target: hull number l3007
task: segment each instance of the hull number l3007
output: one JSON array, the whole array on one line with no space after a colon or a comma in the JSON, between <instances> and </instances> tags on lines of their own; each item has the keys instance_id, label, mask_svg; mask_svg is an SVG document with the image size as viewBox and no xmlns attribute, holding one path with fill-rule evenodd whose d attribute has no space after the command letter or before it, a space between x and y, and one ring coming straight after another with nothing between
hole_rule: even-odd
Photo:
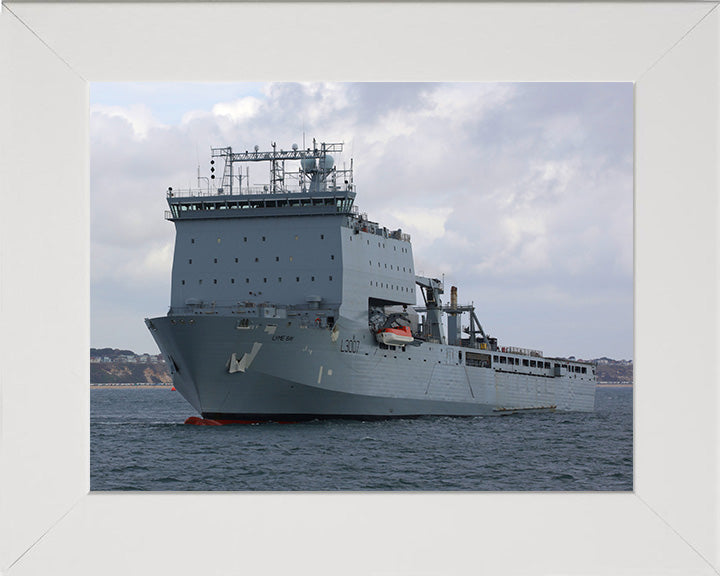
<instances>
[{"instance_id":1,"label":"hull number l3007","mask_svg":"<svg viewBox=\"0 0 720 576\"><path fill-rule=\"evenodd\" d=\"M348 339L341 339L340 348L341 352L352 353L356 353L359 351L360 341L354 338Z\"/></svg>"}]
</instances>

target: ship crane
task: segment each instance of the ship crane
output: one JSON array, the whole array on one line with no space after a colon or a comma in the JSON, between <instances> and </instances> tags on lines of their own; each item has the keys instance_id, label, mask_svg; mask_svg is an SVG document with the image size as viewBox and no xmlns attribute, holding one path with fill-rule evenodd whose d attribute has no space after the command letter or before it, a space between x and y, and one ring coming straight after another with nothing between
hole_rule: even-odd
<instances>
[{"instance_id":1,"label":"ship crane","mask_svg":"<svg viewBox=\"0 0 720 576\"><path fill-rule=\"evenodd\" d=\"M470 326L464 330L470 337L470 343L471 347L477 347L478 342L483 342L487 347L491 344L490 339L485 333L475 313L474 305L457 305L457 289L453 286L451 290L451 304L442 306L439 296L445 291L441 280L417 276L414 281L423 289L422 293L425 303L425 307L416 307L415 311L427 314L427 327L424 332L429 332L429 338L440 343L461 346L462 344L460 325L460 320L463 313L467 312L470 317ZM448 314L448 328L447 340L442 332L441 319L442 313Z\"/></svg>"},{"instance_id":2,"label":"ship crane","mask_svg":"<svg viewBox=\"0 0 720 576\"><path fill-rule=\"evenodd\" d=\"M415 276L415 283L422 288L421 292L425 303L425 308L415 310L426 312L426 332L430 340L438 342L442 344L447 344L447 340L445 334L443 333L441 320L442 314L442 304L440 300L440 295L444 293L443 283L438 279L419 276Z\"/></svg>"}]
</instances>

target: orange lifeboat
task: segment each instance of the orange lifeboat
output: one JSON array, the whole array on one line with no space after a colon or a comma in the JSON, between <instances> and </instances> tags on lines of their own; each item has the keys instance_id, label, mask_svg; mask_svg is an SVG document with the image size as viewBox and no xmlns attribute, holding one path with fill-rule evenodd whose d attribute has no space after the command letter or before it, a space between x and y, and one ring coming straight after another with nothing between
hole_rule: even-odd
<instances>
[{"instance_id":1,"label":"orange lifeboat","mask_svg":"<svg viewBox=\"0 0 720 576\"><path fill-rule=\"evenodd\" d=\"M377 332L376 337L379 342L387 345L396 346L402 346L414 341L411 331L409 327L399 327L397 328L386 328Z\"/></svg>"}]
</instances>

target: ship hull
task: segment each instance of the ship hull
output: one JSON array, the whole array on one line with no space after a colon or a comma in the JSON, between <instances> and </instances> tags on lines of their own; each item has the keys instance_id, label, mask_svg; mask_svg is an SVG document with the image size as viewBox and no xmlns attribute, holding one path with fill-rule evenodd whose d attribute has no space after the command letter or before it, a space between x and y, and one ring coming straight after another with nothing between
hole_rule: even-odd
<instances>
[{"instance_id":1,"label":"ship hull","mask_svg":"<svg viewBox=\"0 0 720 576\"><path fill-rule=\"evenodd\" d=\"M430 415L463 416L497 415L523 411L565 410L591 411L594 407L594 376L529 374L467 365L464 360L465 348L424 342L393 349L380 347L366 326L341 317L332 328L305 325L293 318L275 319L257 318L247 322L232 316L196 314L155 318L147 321L150 330L171 368L175 387L204 418L223 421L294 421L318 418L386 418Z\"/></svg>"}]
</instances>

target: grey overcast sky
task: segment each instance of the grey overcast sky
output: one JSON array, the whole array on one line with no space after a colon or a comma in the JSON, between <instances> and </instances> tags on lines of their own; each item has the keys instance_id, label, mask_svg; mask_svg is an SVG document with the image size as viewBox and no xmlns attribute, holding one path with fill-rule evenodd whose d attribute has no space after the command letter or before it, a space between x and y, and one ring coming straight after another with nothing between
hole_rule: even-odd
<instances>
[{"instance_id":1,"label":"grey overcast sky","mask_svg":"<svg viewBox=\"0 0 720 576\"><path fill-rule=\"evenodd\" d=\"M164 220L166 189L196 187L198 166L203 176L209 175L210 146L232 146L235 150L268 149L274 140L283 148L313 140L345 143L345 153L335 161L340 165L354 159L357 206L373 220L411 234L417 274L445 278L448 298L450 285L457 285L460 302L474 302L482 326L503 345L540 349L552 356L633 358L633 88L631 83L240 83L236 84L98 83L91 84L91 345L158 353L142 319L168 312L174 236L173 224ZM251 184L267 183L268 173L251 167Z\"/></svg>"}]
</instances>

